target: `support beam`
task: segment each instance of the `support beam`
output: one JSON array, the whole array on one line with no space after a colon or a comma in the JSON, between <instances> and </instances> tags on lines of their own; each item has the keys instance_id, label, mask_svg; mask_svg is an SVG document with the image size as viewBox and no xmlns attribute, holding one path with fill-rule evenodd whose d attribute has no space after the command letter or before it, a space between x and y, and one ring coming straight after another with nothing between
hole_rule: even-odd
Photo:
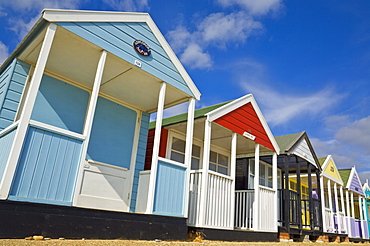
<instances>
[{"instance_id":1,"label":"support beam","mask_svg":"<svg viewBox=\"0 0 370 246\"><path fill-rule=\"evenodd\" d=\"M337 233L340 233L342 230L340 222L339 212L338 195L337 187L337 183L334 183L334 190L335 204L337 219L338 226ZM335 227L334 225L334 229L335 231Z\"/></svg>"},{"instance_id":2,"label":"support beam","mask_svg":"<svg viewBox=\"0 0 370 246\"><path fill-rule=\"evenodd\" d=\"M361 196L359 195L358 194L359 208L360 213L360 217L361 223L360 221L361 229L362 238L365 238L365 233L363 221L364 221L363 209L362 200L363 200Z\"/></svg>"},{"instance_id":3,"label":"support beam","mask_svg":"<svg viewBox=\"0 0 370 246\"><path fill-rule=\"evenodd\" d=\"M34 73L30 82L30 86L25 101L24 105L23 110L20 117L19 122L17 129L9 155L8 162L5 168L3 177L2 181L0 185L0 199L6 199L8 196L18 162L19 158L26 134L33 109L37 95L41 82L46 65L51 49L55 34L56 33L57 25L52 22L47 28L46 32L41 48L36 64L35 68Z\"/></svg>"},{"instance_id":4,"label":"support beam","mask_svg":"<svg viewBox=\"0 0 370 246\"><path fill-rule=\"evenodd\" d=\"M210 150L211 136L211 125L212 123L208 121L208 118L205 122L205 126L203 154L202 172L201 183L200 199L199 212L199 220L196 226L200 227L205 226L206 218L205 219L206 213L206 209L207 209L206 205L208 177L209 163Z\"/></svg>"},{"instance_id":5,"label":"support beam","mask_svg":"<svg viewBox=\"0 0 370 246\"><path fill-rule=\"evenodd\" d=\"M186 180L184 206L183 205L184 211L184 217L188 217L188 209L187 209L189 205L189 195L190 175L191 165L192 155L193 135L194 121L195 101L194 97L189 100L188 109L187 129L186 136L185 157L184 163L187 167L186 172Z\"/></svg>"},{"instance_id":6,"label":"support beam","mask_svg":"<svg viewBox=\"0 0 370 246\"><path fill-rule=\"evenodd\" d=\"M283 196L284 196L283 208L284 214L284 224L288 232L290 231L290 218L292 210L292 209L290 206L290 201L289 182L289 164L288 157L286 156L284 156L284 175L285 183L284 192Z\"/></svg>"},{"instance_id":7,"label":"support beam","mask_svg":"<svg viewBox=\"0 0 370 246\"><path fill-rule=\"evenodd\" d=\"M347 212L347 221L348 233L349 237L352 237L352 229L350 221L351 221L351 216L350 203L349 192L350 191L346 190L346 196Z\"/></svg>"},{"instance_id":8,"label":"support beam","mask_svg":"<svg viewBox=\"0 0 370 246\"><path fill-rule=\"evenodd\" d=\"M302 192L301 191L301 172L300 167L301 167L297 156L295 156L296 167L296 171L297 187L296 189L298 194L297 201L297 206L296 210L297 216L298 229L302 229L303 221L302 223L302 210L301 205L302 207L301 196ZM307 216L306 208L305 207L304 212L305 213L303 216L305 219L306 220L307 220L306 216ZM306 204L305 205L306 207Z\"/></svg>"},{"instance_id":9,"label":"support beam","mask_svg":"<svg viewBox=\"0 0 370 246\"><path fill-rule=\"evenodd\" d=\"M330 179L329 178L327 182L328 190L328 196L329 200L328 198L330 213L330 219L331 223L330 223L332 226L333 227L329 229L333 230L331 231L334 232L334 214L332 200L331 183Z\"/></svg>"},{"instance_id":10,"label":"support beam","mask_svg":"<svg viewBox=\"0 0 370 246\"><path fill-rule=\"evenodd\" d=\"M103 50L100 57L98 64L94 82L93 87L91 94L89 103L84 127L83 134L85 138L81 152L81 157L78 174L76 186L74 193L73 205L76 206L77 204L78 196L80 193L80 188L82 183L85 161L89 144L95 111L101 84L103 74L107 55L107 51Z\"/></svg>"},{"instance_id":11,"label":"support beam","mask_svg":"<svg viewBox=\"0 0 370 246\"><path fill-rule=\"evenodd\" d=\"M340 195L341 199L342 211L344 215L344 221L345 219L344 228L341 228L346 232L344 233L348 233L347 218L347 211L346 211L344 199L343 187L341 184L340 189Z\"/></svg>"},{"instance_id":12,"label":"support beam","mask_svg":"<svg viewBox=\"0 0 370 246\"><path fill-rule=\"evenodd\" d=\"M234 225L235 211L235 187L236 165L237 145L237 133L233 132L232 134L231 145L231 155L230 172L231 180L232 178L231 196L230 219L230 225L233 229Z\"/></svg>"},{"instance_id":13,"label":"support beam","mask_svg":"<svg viewBox=\"0 0 370 246\"><path fill-rule=\"evenodd\" d=\"M318 201L320 202L320 206L323 202L322 197L318 194L321 194L321 189L324 189L322 188L321 188L320 175L320 171L317 169L315 169L317 184L317 191ZM322 223L323 219L323 211L321 210L319 210L318 214L315 215L318 217L318 221ZM318 225L315 226L319 226L322 230L322 224Z\"/></svg>"},{"instance_id":14,"label":"support beam","mask_svg":"<svg viewBox=\"0 0 370 246\"><path fill-rule=\"evenodd\" d=\"M279 207L281 206L279 205L278 204L278 195L277 172L277 153L275 152L272 157L272 169L273 187L272 187L275 193L274 196L274 204L275 204ZM277 232L278 228L278 220L279 220L278 216L278 212L275 208L274 213L274 218L273 220L275 223L274 229L275 227Z\"/></svg>"},{"instance_id":15,"label":"support beam","mask_svg":"<svg viewBox=\"0 0 370 246\"><path fill-rule=\"evenodd\" d=\"M155 187L157 175L158 158L159 154L160 140L162 123L164 106L166 90L166 83L162 81L161 87L159 92L159 96L157 110L156 121L156 125L154 137L153 149L151 169L148 192L148 199L146 211L147 214L152 214L153 212L153 208L155 192Z\"/></svg>"},{"instance_id":16,"label":"support beam","mask_svg":"<svg viewBox=\"0 0 370 246\"><path fill-rule=\"evenodd\" d=\"M259 159L260 145L257 143L255 143L255 169L254 186L254 190L255 194L254 195L253 214L253 229L254 231L258 231L259 229L259 204Z\"/></svg>"},{"instance_id":17,"label":"support beam","mask_svg":"<svg viewBox=\"0 0 370 246\"><path fill-rule=\"evenodd\" d=\"M326 232L328 231L326 219L325 218L321 221L323 221L323 231ZM324 193L325 186L323 185L322 189L321 190L321 196L325 201L325 191ZM322 212L325 213L325 202L321 202ZM320 178L320 183L324 184L324 179L324 178L322 175Z\"/></svg>"},{"instance_id":18,"label":"support beam","mask_svg":"<svg viewBox=\"0 0 370 246\"><path fill-rule=\"evenodd\" d=\"M315 210L313 205L312 187L312 174L311 170L312 166L309 162L307 162L307 166L308 182L308 188L309 200L310 220L310 224L311 230L314 230L314 215L316 219L318 215L319 214L315 214Z\"/></svg>"}]
</instances>

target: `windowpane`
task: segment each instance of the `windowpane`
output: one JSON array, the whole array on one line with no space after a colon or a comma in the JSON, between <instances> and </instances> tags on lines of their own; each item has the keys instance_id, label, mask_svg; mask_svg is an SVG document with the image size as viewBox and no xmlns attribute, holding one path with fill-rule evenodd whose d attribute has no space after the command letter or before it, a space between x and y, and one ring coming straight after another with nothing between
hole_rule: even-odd
<instances>
[{"instance_id":1,"label":"windowpane","mask_svg":"<svg viewBox=\"0 0 370 246\"><path fill-rule=\"evenodd\" d=\"M176 150L182 153L185 153L185 141L178 139L174 137L172 141L172 149L175 150Z\"/></svg>"},{"instance_id":2,"label":"windowpane","mask_svg":"<svg viewBox=\"0 0 370 246\"><path fill-rule=\"evenodd\" d=\"M192 156L200 158L201 148L199 146L193 145L192 148Z\"/></svg>"},{"instance_id":3,"label":"windowpane","mask_svg":"<svg viewBox=\"0 0 370 246\"><path fill-rule=\"evenodd\" d=\"M269 169L267 169L268 173L268 187L272 188L272 167L270 166L266 167Z\"/></svg>"},{"instance_id":4,"label":"windowpane","mask_svg":"<svg viewBox=\"0 0 370 246\"><path fill-rule=\"evenodd\" d=\"M226 166L227 168L228 164L228 157L224 155L220 154L218 154L218 164L223 165L221 166Z\"/></svg>"},{"instance_id":5,"label":"windowpane","mask_svg":"<svg viewBox=\"0 0 370 246\"><path fill-rule=\"evenodd\" d=\"M211 163L209 163L209 169L213 171L216 171L216 165Z\"/></svg>"},{"instance_id":6,"label":"windowpane","mask_svg":"<svg viewBox=\"0 0 370 246\"><path fill-rule=\"evenodd\" d=\"M210 151L210 162L217 163L217 153L212 151Z\"/></svg>"},{"instance_id":7,"label":"windowpane","mask_svg":"<svg viewBox=\"0 0 370 246\"><path fill-rule=\"evenodd\" d=\"M200 160L195 158L192 158L191 163L191 169L194 170L200 169L200 165L198 164L200 164Z\"/></svg>"},{"instance_id":8,"label":"windowpane","mask_svg":"<svg viewBox=\"0 0 370 246\"><path fill-rule=\"evenodd\" d=\"M265 165L261 163L260 162L259 169L260 174L259 172L260 177L259 182L260 185L266 186L265 181L266 177L265 170Z\"/></svg>"},{"instance_id":9,"label":"windowpane","mask_svg":"<svg viewBox=\"0 0 370 246\"><path fill-rule=\"evenodd\" d=\"M222 174L228 175L228 169L224 167L220 166L218 168L218 172Z\"/></svg>"},{"instance_id":10,"label":"windowpane","mask_svg":"<svg viewBox=\"0 0 370 246\"><path fill-rule=\"evenodd\" d=\"M181 163L185 163L184 162L185 155L174 151L173 152L172 150L170 159Z\"/></svg>"}]
</instances>

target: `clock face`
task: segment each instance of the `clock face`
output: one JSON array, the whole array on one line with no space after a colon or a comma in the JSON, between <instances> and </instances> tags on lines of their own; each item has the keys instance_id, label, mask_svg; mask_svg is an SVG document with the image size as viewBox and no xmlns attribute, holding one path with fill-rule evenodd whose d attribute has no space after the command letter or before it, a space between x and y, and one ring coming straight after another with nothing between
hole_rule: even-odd
<instances>
[{"instance_id":1,"label":"clock face","mask_svg":"<svg viewBox=\"0 0 370 246\"><path fill-rule=\"evenodd\" d=\"M138 53L143 56L149 56L151 53L150 47L144 42L140 40L136 40L133 42L133 46L137 53Z\"/></svg>"}]
</instances>

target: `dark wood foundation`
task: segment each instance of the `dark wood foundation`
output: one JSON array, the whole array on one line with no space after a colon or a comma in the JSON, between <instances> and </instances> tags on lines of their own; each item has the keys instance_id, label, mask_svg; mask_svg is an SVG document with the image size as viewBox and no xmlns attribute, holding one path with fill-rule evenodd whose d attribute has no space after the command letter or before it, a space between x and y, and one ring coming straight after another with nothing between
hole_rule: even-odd
<instances>
[{"instance_id":1,"label":"dark wood foundation","mask_svg":"<svg viewBox=\"0 0 370 246\"><path fill-rule=\"evenodd\" d=\"M187 227L185 218L181 218L162 216L139 214L88 209L72 207L11 201L3 200L0 203L0 238L22 238L35 235L41 235L45 237L56 238L62 237L72 239L84 238L89 239L131 239L152 240L156 239L167 240L187 240Z\"/></svg>"}]
</instances>

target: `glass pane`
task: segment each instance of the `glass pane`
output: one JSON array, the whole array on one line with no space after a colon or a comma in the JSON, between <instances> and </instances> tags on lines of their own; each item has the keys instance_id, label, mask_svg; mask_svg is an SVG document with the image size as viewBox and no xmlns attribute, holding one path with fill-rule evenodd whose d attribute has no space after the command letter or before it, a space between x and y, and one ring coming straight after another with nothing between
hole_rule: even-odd
<instances>
[{"instance_id":1,"label":"glass pane","mask_svg":"<svg viewBox=\"0 0 370 246\"><path fill-rule=\"evenodd\" d=\"M261 163L260 162L259 170L260 174L258 175L260 175L259 182L260 185L266 186L265 181L266 177L265 170L265 165Z\"/></svg>"},{"instance_id":2,"label":"glass pane","mask_svg":"<svg viewBox=\"0 0 370 246\"><path fill-rule=\"evenodd\" d=\"M277 171L277 188L280 189L281 189L282 185L281 187L281 171L279 168Z\"/></svg>"},{"instance_id":3,"label":"glass pane","mask_svg":"<svg viewBox=\"0 0 370 246\"><path fill-rule=\"evenodd\" d=\"M266 167L269 169L267 169L268 181L268 187L272 188L272 167L270 166Z\"/></svg>"},{"instance_id":4,"label":"glass pane","mask_svg":"<svg viewBox=\"0 0 370 246\"><path fill-rule=\"evenodd\" d=\"M184 162L185 155L180 153L178 153L174 151L173 152L172 150L170 159L181 163L185 163Z\"/></svg>"},{"instance_id":5,"label":"glass pane","mask_svg":"<svg viewBox=\"0 0 370 246\"><path fill-rule=\"evenodd\" d=\"M248 189L254 189L254 175L250 175L249 180Z\"/></svg>"},{"instance_id":6,"label":"glass pane","mask_svg":"<svg viewBox=\"0 0 370 246\"><path fill-rule=\"evenodd\" d=\"M210 151L210 162L217 163L217 153L212 151Z\"/></svg>"},{"instance_id":7,"label":"glass pane","mask_svg":"<svg viewBox=\"0 0 370 246\"><path fill-rule=\"evenodd\" d=\"M209 170L216 171L216 165L211 163L209 163Z\"/></svg>"},{"instance_id":8,"label":"glass pane","mask_svg":"<svg viewBox=\"0 0 370 246\"><path fill-rule=\"evenodd\" d=\"M185 141L178 139L174 137L172 141L172 149L175 150L176 150L182 153L185 153Z\"/></svg>"},{"instance_id":9,"label":"glass pane","mask_svg":"<svg viewBox=\"0 0 370 246\"><path fill-rule=\"evenodd\" d=\"M255 173L255 166L254 159L250 159L249 162L249 170L250 174L254 175Z\"/></svg>"},{"instance_id":10,"label":"glass pane","mask_svg":"<svg viewBox=\"0 0 370 246\"><path fill-rule=\"evenodd\" d=\"M193 145L192 148L192 156L196 157L200 157L201 148L199 146Z\"/></svg>"},{"instance_id":11,"label":"glass pane","mask_svg":"<svg viewBox=\"0 0 370 246\"><path fill-rule=\"evenodd\" d=\"M228 175L228 168L223 167L221 166L218 167L218 172L222 174Z\"/></svg>"},{"instance_id":12,"label":"glass pane","mask_svg":"<svg viewBox=\"0 0 370 246\"><path fill-rule=\"evenodd\" d=\"M228 166L228 157L224 155L220 154L218 154L218 164L222 165L226 167Z\"/></svg>"},{"instance_id":13,"label":"glass pane","mask_svg":"<svg viewBox=\"0 0 370 246\"><path fill-rule=\"evenodd\" d=\"M192 158L191 163L191 169L194 170L200 169L200 165L199 167L200 160L195 158Z\"/></svg>"}]
</instances>

